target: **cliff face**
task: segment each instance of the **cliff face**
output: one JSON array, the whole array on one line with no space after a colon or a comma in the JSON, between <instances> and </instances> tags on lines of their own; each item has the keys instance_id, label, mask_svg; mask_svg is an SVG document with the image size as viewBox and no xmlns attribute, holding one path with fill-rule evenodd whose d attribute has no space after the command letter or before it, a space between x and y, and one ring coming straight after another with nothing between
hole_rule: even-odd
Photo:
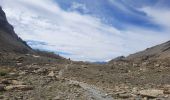
<instances>
[{"instance_id":1,"label":"cliff face","mask_svg":"<svg viewBox=\"0 0 170 100\"><path fill-rule=\"evenodd\" d=\"M16 33L15 34L13 26L8 23L5 13L0 6L0 52L12 52L23 53L32 52L32 50L22 39L18 37Z\"/></svg>"}]
</instances>

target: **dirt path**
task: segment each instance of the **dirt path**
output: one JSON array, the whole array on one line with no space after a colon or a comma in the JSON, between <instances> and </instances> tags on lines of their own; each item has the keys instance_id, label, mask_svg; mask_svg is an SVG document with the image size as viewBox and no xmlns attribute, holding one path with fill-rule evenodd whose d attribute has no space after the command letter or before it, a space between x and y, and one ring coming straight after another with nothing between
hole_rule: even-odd
<instances>
[{"instance_id":1,"label":"dirt path","mask_svg":"<svg viewBox=\"0 0 170 100\"><path fill-rule=\"evenodd\" d=\"M111 97L113 96L108 95L106 92L99 88L93 85L89 85L89 84L73 80L68 79L70 80L69 81L70 83L68 84L77 84L83 88L85 91L86 89L87 94L86 92L88 98L86 99L91 100L115 100ZM59 72L58 77L62 78L60 77L62 77L64 72L67 70L68 70L69 65L66 65L65 68L61 69Z\"/></svg>"},{"instance_id":2,"label":"dirt path","mask_svg":"<svg viewBox=\"0 0 170 100\"><path fill-rule=\"evenodd\" d=\"M70 79L70 83L73 84L79 84L83 89L87 91L88 100L115 100L113 98L104 91L93 85L89 85L89 84L77 81L71 80Z\"/></svg>"}]
</instances>

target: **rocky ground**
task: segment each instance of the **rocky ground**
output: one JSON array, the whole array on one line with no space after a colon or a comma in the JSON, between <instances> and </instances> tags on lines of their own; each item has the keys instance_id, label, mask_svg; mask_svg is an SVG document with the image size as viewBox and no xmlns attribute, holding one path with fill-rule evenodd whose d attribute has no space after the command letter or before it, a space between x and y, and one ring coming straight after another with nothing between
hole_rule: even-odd
<instances>
[{"instance_id":1,"label":"rocky ground","mask_svg":"<svg viewBox=\"0 0 170 100\"><path fill-rule=\"evenodd\" d=\"M69 60L59 59L30 54L16 54L8 53L2 54L1 52L0 67L0 99L5 100L170 100L170 63L170 59L157 60L159 59L152 59L144 61L116 61L112 63L103 65L86 63L80 62L74 62Z\"/></svg>"}]
</instances>

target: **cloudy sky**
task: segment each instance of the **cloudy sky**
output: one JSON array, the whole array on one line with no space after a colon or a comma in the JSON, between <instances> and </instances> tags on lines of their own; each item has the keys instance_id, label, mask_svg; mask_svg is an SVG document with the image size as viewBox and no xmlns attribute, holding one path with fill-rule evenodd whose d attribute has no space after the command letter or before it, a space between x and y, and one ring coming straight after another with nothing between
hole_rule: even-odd
<instances>
[{"instance_id":1,"label":"cloudy sky","mask_svg":"<svg viewBox=\"0 0 170 100\"><path fill-rule=\"evenodd\" d=\"M127 55L144 49L166 41L170 40L170 0L0 0L0 4L5 12L9 21L15 28L16 33L29 44L32 48L52 51L58 53L63 56L74 60L93 61L107 61L115 57L123 55Z\"/></svg>"}]
</instances>

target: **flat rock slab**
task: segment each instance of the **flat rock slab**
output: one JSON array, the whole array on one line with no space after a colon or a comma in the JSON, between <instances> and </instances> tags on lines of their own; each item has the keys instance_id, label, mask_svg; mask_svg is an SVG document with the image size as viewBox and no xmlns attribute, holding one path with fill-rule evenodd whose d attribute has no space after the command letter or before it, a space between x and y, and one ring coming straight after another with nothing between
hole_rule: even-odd
<instances>
[{"instance_id":1,"label":"flat rock slab","mask_svg":"<svg viewBox=\"0 0 170 100\"><path fill-rule=\"evenodd\" d=\"M153 89L150 89L146 90L141 90L139 93L141 96L146 97L156 98L157 97L164 94L163 92L165 91L161 90Z\"/></svg>"},{"instance_id":2,"label":"flat rock slab","mask_svg":"<svg viewBox=\"0 0 170 100\"><path fill-rule=\"evenodd\" d=\"M11 86L6 86L5 89L6 91L13 90L23 90L21 91L33 90L33 87L32 86L24 85L9 85Z\"/></svg>"}]
</instances>

